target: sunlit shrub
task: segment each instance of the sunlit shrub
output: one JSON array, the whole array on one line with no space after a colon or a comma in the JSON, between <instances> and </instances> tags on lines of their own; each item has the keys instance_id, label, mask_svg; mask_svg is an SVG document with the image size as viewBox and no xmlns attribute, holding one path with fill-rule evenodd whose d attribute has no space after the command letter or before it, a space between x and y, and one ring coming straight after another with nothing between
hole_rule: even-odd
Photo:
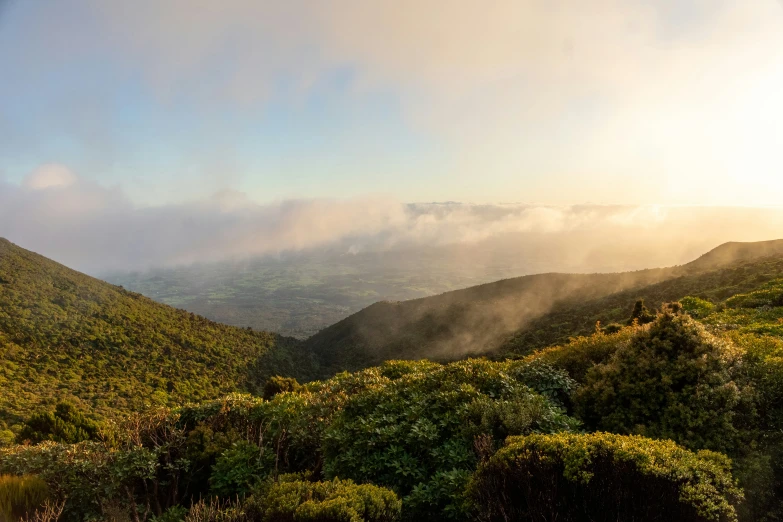
<instances>
[{"instance_id":1,"label":"sunlit shrub","mask_svg":"<svg viewBox=\"0 0 783 522\"><path fill-rule=\"evenodd\" d=\"M684 311L694 318L703 318L710 314L715 309L715 305L708 301L695 297L689 296L683 298L679 301Z\"/></svg>"},{"instance_id":2,"label":"sunlit shrub","mask_svg":"<svg viewBox=\"0 0 783 522\"><path fill-rule=\"evenodd\" d=\"M699 324L688 316L666 311L647 328L638 330L630 341L618 348L606 362L590 368L585 377L585 384L576 392L574 400L577 414L589 428L625 434L636 434L672 440L694 449L704 448L731 452L745 441L749 434L742 428L753 420L753 389L736 380L741 363L741 352L731 343L711 335Z\"/></svg>"},{"instance_id":3,"label":"sunlit shrub","mask_svg":"<svg viewBox=\"0 0 783 522\"><path fill-rule=\"evenodd\" d=\"M324 482L310 482L298 476L284 476L247 501L246 511L253 513L252 518L266 522L394 522L399 520L402 504L393 491L372 485L358 485L349 480L344 481L336 479Z\"/></svg>"},{"instance_id":4,"label":"sunlit shrub","mask_svg":"<svg viewBox=\"0 0 783 522\"><path fill-rule=\"evenodd\" d=\"M670 441L658 441L636 436L622 436L603 433L581 435L570 434L540 435L509 438L507 445L479 467L470 484L469 491L476 504L476 517L481 521L537 520L551 522L574 522L588 520L597 522L634 521L736 521L735 506L743 497L730 475L730 461L723 455L709 451L691 452Z\"/></svg>"}]
</instances>

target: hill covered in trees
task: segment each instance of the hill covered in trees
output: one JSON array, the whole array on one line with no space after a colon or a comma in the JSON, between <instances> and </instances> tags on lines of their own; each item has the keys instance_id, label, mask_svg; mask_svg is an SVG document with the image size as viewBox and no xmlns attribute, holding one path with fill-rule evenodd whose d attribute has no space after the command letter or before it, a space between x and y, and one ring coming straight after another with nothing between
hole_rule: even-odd
<instances>
[{"instance_id":1,"label":"hill covered in trees","mask_svg":"<svg viewBox=\"0 0 783 522\"><path fill-rule=\"evenodd\" d=\"M305 341L305 346L318 358L321 375L325 377L346 369L355 370L374 365L389 359L417 359L454 360L473 355L523 353L593 331L597 319L605 324L627 318L635 301L640 298L655 306L690 294L719 299L746 290L779 274L783 265L783 240L754 243L726 243L686 265L621 273L599 274L541 274L503 280L425 298L399 302L379 302L323 330Z\"/></svg>"},{"instance_id":2,"label":"hill covered in trees","mask_svg":"<svg viewBox=\"0 0 783 522\"><path fill-rule=\"evenodd\" d=\"M157 303L145 297L82 274L0 239L0 401L0 430L8 439L11 426L17 432L20 424L33 411L43 408L53 408L56 402L68 401L95 417L113 416L157 405L172 405L215 398L237 390L254 391L272 374L295 374L306 379L306 356L301 355L300 342L274 334L221 325L190 313Z\"/></svg>"}]
</instances>

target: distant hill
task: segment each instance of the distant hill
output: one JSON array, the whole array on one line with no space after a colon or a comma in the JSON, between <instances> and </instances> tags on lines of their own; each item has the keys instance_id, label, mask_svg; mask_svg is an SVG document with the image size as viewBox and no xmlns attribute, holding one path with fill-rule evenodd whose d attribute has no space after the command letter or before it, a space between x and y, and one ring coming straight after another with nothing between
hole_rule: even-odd
<instances>
[{"instance_id":1,"label":"distant hill","mask_svg":"<svg viewBox=\"0 0 783 522\"><path fill-rule=\"evenodd\" d=\"M569 338L594 333L597 321L604 325L616 322L623 322L629 319L634 302L643 298L650 308L660 307L662 303L681 299L687 295L718 302L736 294L748 292L769 281L783 276L783 253L765 252L770 254L763 257L732 258L728 265L717 268L711 262L714 258L707 257L708 263L702 263L702 258L684 267L685 274L643 287L630 289L586 301L566 301L558 304L547 313L532 320L503 343L494 355L501 358L511 355L525 355L537 349L567 342Z\"/></svg>"},{"instance_id":2,"label":"distant hill","mask_svg":"<svg viewBox=\"0 0 783 522\"><path fill-rule=\"evenodd\" d=\"M0 430L18 423L34 409L67 400L104 416L142 409L151 404L171 405L217 397L235 390L254 390L270 373L297 373L303 378L306 358L300 354L301 342L271 333L222 325L193 314L157 303L143 296L84 275L0 238L0 412Z\"/></svg>"},{"instance_id":3,"label":"distant hill","mask_svg":"<svg viewBox=\"0 0 783 522\"><path fill-rule=\"evenodd\" d=\"M401 302L378 302L321 331L307 340L304 345L318 358L322 375L372 366L390 359L427 359L448 360L473 355L500 353L524 353L530 349L560 342L570 336L592 331L596 320L617 321L627 317L635 299L644 297L653 305L690 294L707 296L725 289L727 295L745 290L750 284L765 280L783 272L783 240L754 243L726 243L686 265L613 274L540 274L504 280L425 298Z\"/></svg>"}]
</instances>

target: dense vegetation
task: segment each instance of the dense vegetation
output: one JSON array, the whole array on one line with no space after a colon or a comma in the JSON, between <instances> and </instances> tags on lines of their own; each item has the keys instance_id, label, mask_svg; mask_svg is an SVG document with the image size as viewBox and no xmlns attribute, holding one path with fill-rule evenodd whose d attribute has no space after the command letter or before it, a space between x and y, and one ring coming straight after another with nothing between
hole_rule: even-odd
<instances>
[{"instance_id":1,"label":"dense vegetation","mask_svg":"<svg viewBox=\"0 0 783 522\"><path fill-rule=\"evenodd\" d=\"M64 520L107 518L122 512L134 520L168 517L194 519L215 508L230 520L466 520L491 517L498 506L484 501L492 486L482 485L497 448L512 448L520 441L538 441L535 434L569 433L572 449L595 444L580 432L579 422L567 414L561 401L574 393L576 384L562 371L537 361L492 362L484 360L470 360L443 365L429 362L392 362L368 370L302 386L296 391L278 393L270 400L237 395L213 402L171 410L162 408L133 417L105 434L103 441L72 444L49 442L0 450L0 473L39 476L49 484L54 499L65 499ZM618 445L636 444L669 463L671 471L656 471L654 482L664 491L687 491L695 493L669 502L668 512L698 512L701 520L734 520L733 507L740 497L729 473L728 459L712 453L693 453L671 442L653 447L651 440L611 438ZM639 480L657 466L638 456L628 458L637 466L618 479ZM596 473L594 484L605 483ZM199 500L215 498L209 506Z\"/></svg>"},{"instance_id":2,"label":"dense vegetation","mask_svg":"<svg viewBox=\"0 0 783 522\"><path fill-rule=\"evenodd\" d=\"M298 356L299 342L272 334L221 325L184 311L156 303L149 299L84 275L0 239L0 414L0 442L12 438L30 412L42 409L53 410L56 403L66 401L97 418L137 411L156 405L172 405L213 398L238 390L254 391L270 374L302 372L307 358Z\"/></svg>"},{"instance_id":3,"label":"dense vegetation","mask_svg":"<svg viewBox=\"0 0 783 522\"><path fill-rule=\"evenodd\" d=\"M651 287L665 295L690 289L668 304L637 300L639 290L585 302L586 310L604 300L625 297L624 317L607 310L612 324L594 322L590 333L557 345L504 360L470 359L443 364L429 361L391 361L353 373L343 372L323 381L303 382L280 376L261 379L273 366L268 355L224 352L216 371L237 368L232 388L254 392L176 406L176 394L138 414L120 415L84 398L78 381L57 380L69 401L40 401L43 410L23 417L12 436L38 443L0 447L0 493L7 513L29 512L32 505L59 506L60 520L207 521L293 521L538 520L611 520L770 521L783 519L783 275L777 255L715 267L721 260ZM296 346L276 357L290 368L302 354ZM94 361L112 346L106 342L84 351ZM33 309L42 291L29 294ZM42 495L25 498L26 486ZM17 288L4 277L3 291ZM231 328L238 335L261 335ZM170 314L190 315L163 307ZM95 311L93 317L114 317Z\"/></svg>"}]
</instances>

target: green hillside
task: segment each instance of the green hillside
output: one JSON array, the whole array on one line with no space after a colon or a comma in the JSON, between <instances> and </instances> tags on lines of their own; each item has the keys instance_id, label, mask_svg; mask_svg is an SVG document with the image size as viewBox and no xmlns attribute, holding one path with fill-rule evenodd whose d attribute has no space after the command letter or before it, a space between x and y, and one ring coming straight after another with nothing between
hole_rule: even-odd
<instances>
[{"instance_id":1,"label":"green hillside","mask_svg":"<svg viewBox=\"0 0 783 522\"><path fill-rule=\"evenodd\" d=\"M400 302L381 302L368 307L309 338L305 343L318 359L323 377L345 369L354 370L378 364L389 359L420 359L453 360L473 355L514 352L524 353L593 330L596 320L606 323L628 317L636 298L645 298L654 305L690 294L721 298L747 289L780 273L783 256L783 240L754 243L727 243L685 265L667 268L608 274L541 274L509 279L425 298Z\"/></svg>"},{"instance_id":2,"label":"green hillside","mask_svg":"<svg viewBox=\"0 0 783 522\"><path fill-rule=\"evenodd\" d=\"M98 416L111 416L155 405L171 405L214 398L236 390L253 390L269 373L291 373L304 367L298 355L299 342L270 333L221 325L190 313L157 303L145 297L87 276L0 239L0 419L0 431L18 424L35 409L52 407L56 402L65 400Z\"/></svg>"},{"instance_id":3,"label":"green hillside","mask_svg":"<svg viewBox=\"0 0 783 522\"><path fill-rule=\"evenodd\" d=\"M252 522L309 520L326 522L509 521L610 521L773 522L783 513L783 280L778 278L714 303L691 295L665 306L644 325L632 324L610 334L599 331L515 360L471 359L444 364L427 361L389 361L377 367L292 387L266 399L237 394L197 405L152 409L117 427L106 440L70 444L49 442L0 448L0 472L7 482L43 482L50 498L64 509L60 520L114 519ZM11 502L10 510L26 508L24 502Z\"/></svg>"}]
</instances>

